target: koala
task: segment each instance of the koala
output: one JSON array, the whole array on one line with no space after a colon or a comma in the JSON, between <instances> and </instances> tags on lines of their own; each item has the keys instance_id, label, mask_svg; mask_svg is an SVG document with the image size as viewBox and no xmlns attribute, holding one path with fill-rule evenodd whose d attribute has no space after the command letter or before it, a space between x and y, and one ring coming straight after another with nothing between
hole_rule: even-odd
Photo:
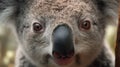
<instances>
[{"instance_id":1,"label":"koala","mask_svg":"<svg viewBox=\"0 0 120 67\"><path fill-rule=\"evenodd\" d=\"M15 63L15 67L114 67L114 56L110 48L105 41L105 30L108 25L117 22L118 16L118 9L119 3L118 5L118 0L0 0L0 22L5 24L5 26L11 26L14 30L16 35L19 42L19 44L16 53Z\"/></svg>"}]
</instances>

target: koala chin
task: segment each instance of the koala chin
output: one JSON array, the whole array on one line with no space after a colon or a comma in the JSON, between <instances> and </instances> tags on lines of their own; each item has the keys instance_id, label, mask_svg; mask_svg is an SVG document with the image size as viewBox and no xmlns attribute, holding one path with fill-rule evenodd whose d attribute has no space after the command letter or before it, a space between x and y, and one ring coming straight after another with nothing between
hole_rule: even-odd
<instances>
[{"instance_id":1,"label":"koala chin","mask_svg":"<svg viewBox=\"0 0 120 67\"><path fill-rule=\"evenodd\" d=\"M112 23L116 23L118 19L118 9L119 3L118 5L118 0L0 0L0 21L6 25L4 26L10 25L12 26L15 32L17 38L19 42L18 48L16 52L15 65L15 67L114 67L114 56L108 45L106 44L105 39L105 30L108 25Z\"/></svg>"}]
</instances>

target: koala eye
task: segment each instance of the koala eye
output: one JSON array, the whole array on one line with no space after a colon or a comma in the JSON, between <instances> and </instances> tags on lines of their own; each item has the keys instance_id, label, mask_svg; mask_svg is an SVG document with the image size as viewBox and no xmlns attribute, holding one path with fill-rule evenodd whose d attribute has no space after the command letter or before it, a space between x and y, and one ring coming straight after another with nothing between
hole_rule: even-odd
<instances>
[{"instance_id":1,"label":"koala eye","mask_svg":"<svg viewBox=\"0 0 120 67\"><path fill-rule=\"evenodd\" d=\"M33 24L33 28L34 32L39 33L37 32L42 32L43 30L43 25L41 23L37 22L36 22L34 23Z\"/></svg>"},{"instance_id":2,"label":"koala eye","mask_svg":"<svg viewBox=\"0 0 120 67\"><path fill-rule=\"evenodd\" d=\"M91 27L91 22L88 20L84 20L86 21L81 22L79 26L81 28L79 29L85 30L89 30Z\"/></svg>"}]
</instances>

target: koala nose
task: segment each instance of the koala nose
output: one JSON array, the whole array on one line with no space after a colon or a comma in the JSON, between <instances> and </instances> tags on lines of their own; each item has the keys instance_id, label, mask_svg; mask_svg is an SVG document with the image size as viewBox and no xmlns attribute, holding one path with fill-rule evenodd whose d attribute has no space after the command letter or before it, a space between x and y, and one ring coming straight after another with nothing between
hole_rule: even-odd
<instances>
[{"instance_id":1,"label":"koala nose","mask_svg":"<svg viewBox=\"0 0 120 67\"><path fill-rule=\"evenodd\" d=\"M66 24L63 24L58 26L54 29L53 33L52 37L53 35L53 56L57 57L56 56L58 57L56 58L60 57L62 58L65 57L63 58L67 57L65 58L72 56L73 56L74 52L73 38L72 31L70 27Z\"/></svg>"}]
</instances>

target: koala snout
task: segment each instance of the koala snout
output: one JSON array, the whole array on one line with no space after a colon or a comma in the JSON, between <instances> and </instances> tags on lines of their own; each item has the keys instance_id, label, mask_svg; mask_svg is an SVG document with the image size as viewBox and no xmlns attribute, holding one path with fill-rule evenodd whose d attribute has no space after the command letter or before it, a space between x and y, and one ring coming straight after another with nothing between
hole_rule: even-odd
<instances>
[{"instance_id":1,"label":"koala snout","mask_svg":"<svg viewBox=\"0 0 120 67\"><path fill-rule=\"evenodd\" d=\"M53 51L52 49L53 55L56 59L57 58L61 59L62 58L70 58L74 55L74 51L73 38L72 31L70 27L66 24L64 24L57 26L54 30L52 35L53 37Z\"/></svg>"}]
</instances>

